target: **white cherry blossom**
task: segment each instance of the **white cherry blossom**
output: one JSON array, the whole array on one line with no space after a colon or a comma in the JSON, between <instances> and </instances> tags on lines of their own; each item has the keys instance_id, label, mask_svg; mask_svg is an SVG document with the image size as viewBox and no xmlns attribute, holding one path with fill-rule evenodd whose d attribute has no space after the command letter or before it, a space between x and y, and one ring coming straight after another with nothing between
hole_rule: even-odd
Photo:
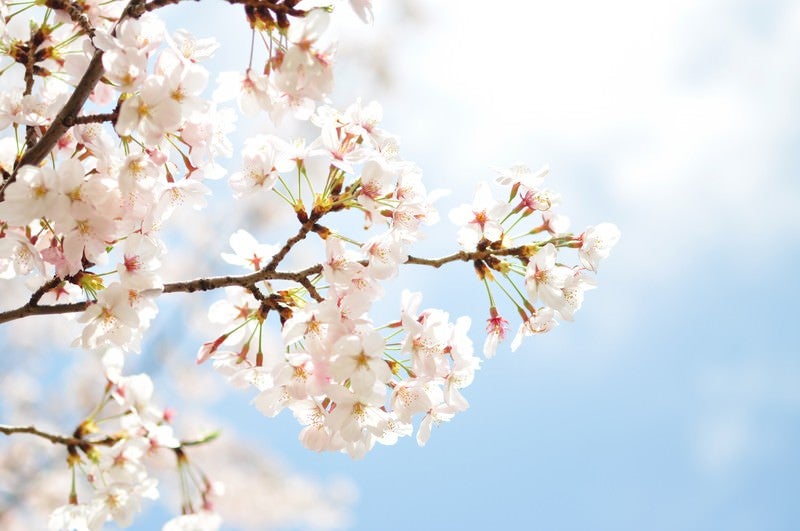
<instances>
[{"instance_id":1,"label":"white cherry blossom","mask_svg":"<svg viewBox=\"0 0 800 531\"><path fill-rule=\"evenodd\" d=\"M279 249L277 245L261 244L248 232L242 228L231 235L229 240L231 248L234 250L234 254L228 253L221 253L222 259L231 264L241 266L249 270L257 271L264 267Z\"/></svg>"},{"instance_id":2,"label":"white cherry blossom","mask_svg":"<svg viewBox=\"0 0 800 531\"><path fill-rule=\"evenodd\" d=\"M474 250L481 239L485 239L491 242L501 240L504 232L500 222L510 209L507 203L496 201L492 196L488 183L483 182L478 185L472 205L462 205L450 211L450 220L460 227L458 234L458 242L466 250Z\"/></svg>"},{"instance_id":3,"label":"white cherry blossom","mask_svg":"<svg viewBox=\"0 0 800 531\"><path fill-rule=\"evenodd\" d=\"M593 271L597 271L600 260L607 258L614 245L619 241L621 233L615 224L608 223L602 223L594 227L588 227L580 237L581 245L579 252L579 256L584 267Z\"/></svg>"}]
</instances>

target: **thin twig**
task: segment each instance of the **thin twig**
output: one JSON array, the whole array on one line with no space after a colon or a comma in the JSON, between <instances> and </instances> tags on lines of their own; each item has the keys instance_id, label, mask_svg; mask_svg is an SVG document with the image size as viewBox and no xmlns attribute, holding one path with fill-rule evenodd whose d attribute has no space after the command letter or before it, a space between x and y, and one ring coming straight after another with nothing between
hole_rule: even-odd
<instances>
[{"instance_id":1,"label":"thin twig","mask_svg":"<svg viewBox=\"0 0 800 531\"><path fill-rule=\"evenodd\" d=\"M17 434L21 433L34 435L47 440L54 444L79 447L87 444L94 445L111 446L121 440L117 437L106 437L98 440L86 439L70 436L64 436L43 431L32 425L26 426L22 426L0 425L0 433L7 435ZM184 441L180 441L180 446L197 446L211 442L219 436L220 432L216 431L200 439Z\"/></svg>"}]
</instances>

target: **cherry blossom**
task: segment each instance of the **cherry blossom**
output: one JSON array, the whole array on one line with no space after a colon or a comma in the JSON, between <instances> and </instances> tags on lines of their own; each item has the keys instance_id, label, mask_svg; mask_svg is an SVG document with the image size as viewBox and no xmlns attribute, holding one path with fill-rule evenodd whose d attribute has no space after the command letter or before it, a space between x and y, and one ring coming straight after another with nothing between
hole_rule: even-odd
<instances>
[{"instance_id":1,"label":"cherry blossom","mask_svg":"<svg viewBox=\"0 0 800 531\"><path fill-rule=\"evenodd\" d=\"M561 291L572 272L569 268L556 264L557 252L553 243L548 243L534 255L527 265L525 282L531 301L541 300L546 304L552 307L559 305L563 295Z\"/></svg>"},{"instance_id":2,"label":"cherry blossom","mask_svg":"<svg viewBox=\"0 0 800 531\"><path fill-rule=\"evenodd\" d=\"M581 236L581 246L579 250L579 256L582 263L585 267L593 271L597 271L600 260L607 258L611 249L618 241L621 234L618 228L614 225L610 223L602 223L595 227L588 227Z\"/></svg>"},{"instance_id":3,"label":"cherry blossom","mask_svg":"<svg viewBox=\"0 0 800 531\"><path fill-rule=\"evenodd\" d=\"M277 246L258 243L252 235L243 229L240 229L230 237L230 244L235 254L225 253L221 253L222 259L231 264L242 266L249 270L257 271L266 265L271 258L278 250Z\"/></svg>"},{"instance_id":4,"label":"cherry blossom","mask_svg":"<svg viewBox=\"0 0 800 531\"><path fill-rule=\"evenodd\" d=\"M252 49L239 72L212 73L206 68L219 43L181 29L170 34L159 13L164 3L91 2L33 4L13 12L0 2L0 52L8 59L7 88L0 97L0 279L22 294L20 307L1 312L3 322L46 313L76 314L75 358L95 387L78 395L88 406L69 437L22 429L58 444L65 459L54 460L74 477L57 502L49 502L49 529L99 529L108 522L129 527L148 501L159 497L158 463L169 461L181 476L180 514L164 524L165 531L218 529L222 524L215 502L223 488L189 459L195 447L215 444L213 435L188 440L174 423L176 412L159 404L160 394L174 395L171 380L127 371L130 353L159 348L143 340L158 311L157 300L172 293L209 292L208 319L192 351L204 375L249 393L252 406L268 418L289 410L298 424L298 442L311 450L343 452L359 460L377 445L391 445L414 434L418 445L428 445L433 429L469 409L468 390L482 365L470 334L471 318L444 307L422 308L422 293L403 291L399 308L390 309L382 302L403 267L472 267L489 310L482 351L486 359L496 356L511 326L519 326L510 348L517 351L524 338L554 330L560 320L572 321L596 282L594 274L621 236L617 226L602 222L574 235L560 209L560 194L544 186L550 168L532 171L521 163L499 171L493 183L480 182L470 203L451 209L449 219L459 227L452 246L437 259L419 255L415 249L439 216L436 206L449 192L428 189L422 169L404 157L398 137L381 127L384 111L379 102L358 100L339 108L331 104L337 48L328 30L333 14L327 0L246 5L243 31L252 31ZM224 195L233 196L231 251L205 264L169 252L183 218L206 251L220 248L218 229L201 210ZM240 147L232 141L239 113L261 122ZM278 217L297 226L281 238L256 223ZM372 0L349 0L350 8L365 22L373 21ZM236 154L226 191L214 181L229 171L218 159ZM235 454L233 444L213 454L212 464ZM191 359L176 352L163 355L164 364ZM237 274L226 274L225 263L243 268ZM198 278L189 268L215 272Z\"/></svg>"},{"instance_id":5,"label":"cherry blossom","mask_svg":"<svg viewBox=\"0 0 800 531\"><path fill-rule=\"evenodd\" d=\"M481 239L485 239L489 241L497 241L503 238L504 231L500 223L504 215L508 213L509 209L506 203L495 201L488 184L484 182L478 185L473 202L471 206L463 205L450 211L450 220L461 227L458 234L458 242L465 250L474 250Z\"/></svg>"}]
</instances>

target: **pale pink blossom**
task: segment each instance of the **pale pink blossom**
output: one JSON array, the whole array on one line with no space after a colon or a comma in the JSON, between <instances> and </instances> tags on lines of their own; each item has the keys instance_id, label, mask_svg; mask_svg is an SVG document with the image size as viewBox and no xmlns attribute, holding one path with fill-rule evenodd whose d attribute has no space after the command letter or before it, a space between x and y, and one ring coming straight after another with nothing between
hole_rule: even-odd
<instances>
[{"instance_id":1,"label":"pale pink blossom","mask_svg":"<svg viewBox=\"0 0 800 531\"><path fill-rule=\"evenodd\" d=\"M29 239L23 233L15 231L7 231L0 239L0 278L7 279L26 275L35 269L44 276L45 270L44 262L40 252Z\"/></svg>"},{"instance_id":2,"label":"pale pink blossom","mask_svg":"<svg viewBox=\"0 0 800 531\"><path fill-rule=\"evenodd\" d=\"M171 93L165 79L160 76L151 76L146 79L139 94L131 96L122 103L115 127L120 136L129 136L137 132L147 146L155 146L162 140L165 134L177 131L182 119L181 104L171 97Z\"/></svg>"},{"instance_id":3,"label":"pale pink blossom","mask_svg":"<svg viewBox=\"0 0 800 531\"><path fill-rule=\"evenodd\" d=\"M279 246L258 243L256 239L249 233L243 229L239 229L229 239L230 246L234 250L234 254L228 253L221 253L222 259L231 264L241 266L252 271L257 271L264 267L279 249Z\"/></svg>"},{"instance_id":4,"label":"pale pink blossom","mask_svg":"<svg viewBox=\"0 0 800 531\"><path fill-rule=\"evenodd\" d=\"M596 281L581 271L577 271L567 278L563 287L560 291L560 299L554 304L549 304L563 319L573 321L575 312L581 307L584 297L584 291L596 288Z\"/></svg>"},{"instance_id":5,"label":"pale pink blossom","mask_svg":"<svg viewBox=\"0 0 800 531\"><path fill-rule=\"evenodd\" d=\"M384 340L381 335L373 331L366 331L359 335L353 334L342 337L332 346L334 355L331 362L331 374L340 382L350 381L350 388L358 396L370 396L375 385L387 383L391 377L391 372L387 363L383 358L384 346Z\"/></svg>"},{"instance_id":6,"label":"pale pink blossom","mask_svg":"<svg viewBox=\"0 0 800 531\"><path fill-rule=\"evenodd\" d=\"M556 264L557 252L556 248L552 243L548 243L535 254L529 261L526 272L525 283L531 302L541 299L548 306L555 307L563 297L561 291L568 277L572 275L572 269Z\"/></svg>"},{"instance_id":7,"label":"pale pink blossom","mask_svg":"<svg viewBox=\"0 0 800 531\"><path fill-rule=\"evenodd\" d=\"M173 35L171 40L168 39L174 49L186 60L192 62L199 62L211 58L220 45L216 38L212 37L208 38L197 38L185 29L178 29Z\"/></svg>"},{"instance_id":8,"label":"pale pink blossom","mask_svg":"<svg viewBox=\"0 0 800 531\"><path fill-rule=\"evenodd\" d=\"M514 165L507 169L497 169L498 174L496 181L502 185L515 187L519 187L524 191L539 190L545 178L549 172L549 166L545 166L534 172L528 167L524 165Z\"/></svg>"},{"instance_id":9,"label":"pale pink blossom","mask_svg":"<svg viewBox=\"0 0 800 531\"><path fill-rule=\"evenodd\" d=\"M46 215L51 216L65 211L69 204L66 198L58 193L59 176L56 171L48 167L40 168L25 164L18 172L16 180L6 188L4 201L0 205L0 218L12 224L22 226L26 225L32 221Z\"/></svg>"},{"instance_id":10,"label":"pale pink blossom","mask_svg":"<svg viewBox=\"0 0 800 531\"><path fill-rule=\"evenodd\" d=\"M87 308L77 319L79 323L85 323L80 339L81 346L88 349L94 349L105 345L109 342L126 350L133 349L138 349L141 321L136 309L130 304L130 292L118 283L113 283L98 294L97 302L90 304Z\"/></svg>"},{"instance_id":11,"label":"pale pink blossom","mask_svg":"<svg viewBox=\"0 0 800 531\"><path fill-rule=\"evenodd\" d=\"M579 256L584 267L593 271L597 271L600 260L607 258L614 245L619 241L621 233L615 224L608 223L602 223L594 227L588 227L580 237L581 245L579 252Z\"/></svg>"},{"instance_id":12,"label":"pale pink blossom","mask_svg":"<svg viewBox=\"0 0 800 531\"><path fill-rule=\"evenodd\" d=\"M127 288L140 291L161 289L163 285L162 281L157 272L161 264L160 257L162 250L161 246L151 238L137 232L128 236L125 242L123 256L123 262L117 266L121 284Z\"/></svg>"},{"instance_id":13,"label":"pale pink blossom","mask_svg":"<svg viewBox=\"0 0 800 531\"><path fill-rule=\"evenodd\" d=\"M450 220L460 227L458 234L458 242L466 250L474 250L481 239L485 239L491 242L502 240L504 234L504 230L501 224L503 217L510 211L508 203L497 201L493 198L488 184L484 182L478 185L472 205L462 205L450 211Z\"/></svg>"},{"instance_id":14,"label":"pale pink blossom","mask_svg":"<svg viewBox=\"0 0 800 531\"><path fill-rule=\"evenodd\" d=\"M547 332L559 324L554 318L555 313L552 308L544 307L538 309L528 318L522 322L515 337L510 345L512 352L517 350L521 344L524 337Z\"/></svg>"},{"instance_id":15,"label":"pale pink blossom","mask_svg":"<svg viewBox=\"0 0 800 531\"><path fill-rule=\"evenodd\" d=\"M442 403L431 408L424 417L419 426L416 439L419 446L425 446L429 440L433 425L437 426L452 419L457 411L452 406Z\"/></svg>"},{"instance_id":16,"label":"pale pink blossom","mask_svg":"<svg viewBox=\"0 0 800 531\"><path fill-rule=\"evenodd\" d=\"M408 254L406 250L406 242L400 239L395 231L391 231L374 237L367 241L361 248L366 255L368 260L367 272L374 278L380 280L385 280L394 277L397 273L400 264L405 263L408 258Z\"/></svg>"},{"instance_id":17,"label":"pale pink blossom","mask_svg":"<svg viewBox=\"0 0 800 531\"><path fill-rule=\"evenodd\" d=\"M285 142L274 136L259 135L246 141L243 156L244 167L242 171L232 174L230 178L230 185L239 195L258 190L270 191L275 185L282 172L288 172L296 169L296 163L283 155L286 151L283 146Z\"/></svg>"},{"instance_id":18,"label":"pale pink blossom","mask_svg":"<svg viewBox=\"0 0 800 531\"><path fill-rule=\"evenodd\" d=\"M241 112L247 115L257 115L260 111L271 107L271 101L269 93L269 80L267 76L256 72L252 69L248 69L245 73L237 72L224 72L219 75L217 82L218 86L214 93L213 99L218 102L222 102L237 99L238 105Z\"/></svg>"}]
</instances>

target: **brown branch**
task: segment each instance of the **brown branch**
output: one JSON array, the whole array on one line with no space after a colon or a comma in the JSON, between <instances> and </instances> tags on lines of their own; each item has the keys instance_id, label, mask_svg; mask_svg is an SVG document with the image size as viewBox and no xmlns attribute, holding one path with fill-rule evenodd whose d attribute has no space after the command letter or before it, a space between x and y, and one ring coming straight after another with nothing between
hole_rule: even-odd
<instances>
[{"instance_id":1,"label":"brown branch","mask_svg":"<svg viewBox=\"0 0 800 531\"><path fill-rule=\"evenodd\" d=\"M519 246L497 250L481 249L472 252L462 251L443 257L435 259L429 259L409 256L406 263L410 264L423 265L438 268L445 264L456 261L463 261L465 262L486 260L498 256L512 256L520 258L524 258L530 256L533 250L531 245L523 245Z\"/></svg>"},{"instance_id":2,"label":"brown branch","mask_svg":"<svg viewBox=\"0 0 800 531\"><path fill-rule=\"evenodd\" d=\"M116 122L118 115L118 110L110 113L103 113L71 117L65 119L65 124L70 127L74 125L93 123L98 123L107 121L112 122Z\"/></svg>"},{"instance_id":3,"label":"brown branch","mask_svg":"<svg viewBox=\"0 0 800 531\"><path fill-rule=\"evenodd\" d=\"M49 315L73 313L82 312L89 306L90 302L78 302L76 303L50 305L26 304L26 305L16 309L0 313L0 323L4 323L10 321L34 315Z\"/></svg>"},{"instance_id":4,"label":"brown branch","mask_svg":"<svg viewBox=\"0 0 800 531\"><path fill-rule=\"evenodd\" d=\"M199 291L209 291L232 286L239 286L252 291L257 283L268 280L286 280L298 283L308 290L310 296L319 302L323 299L308 278L322 273L322 264L317 264L295 272L271 271L268 266L256 272L244 275L234 275L198 278L191 280L168 283L163 286L163 293L191 293ZM39 305L38 302L46 291L57 286L60 280L54 278L36 291L27 304L19 308L0 313L0 324L6 322L33 315L47 315L72 313L84 311L91 303L83 302L53 305ZM516 247L497 250L481 249L472 252L462 251L436 259L431 259L409 256L406 263L438 268L445 264L456 261L481 261L500 256L512 256L523 258L531 255L533 246L525 245ZM289 242L298 243L311 229L305 230L301 229L284 247L287 253L291 246Z\"/></svg>"},{"instance_id":5,"label":"brown branch","mask_svg":"<svg viewBox=\"0 0 800 531\"><path fill-rule=\"evenodd\" d=\"M37 305L40 300L47 292L56 287L63 281L57 277L53 278L38 288L32 295L30 299L28 304L33 305Z\"/></svg>"},{"instance_id":6,"label":"brown branch","mask_svg":"<svg viewBox=\"0 0 800 531\"><path fill-rule=\"evenodd\" d=\"M0 424L0 433L7 435L22 433L34 435L47 440L54 444L61 444L67 446L78 447L82 447L86 445L97 445L110 446L121 440L117 437L107 437L96 440L87 439L71 436L64 436L43 431L31 425L27 426L13 426ZM211 442L219 436L220 432L216 431L200 439L184 441L180 441L180 447L197 446Z\"/></svg>"},{"instance_id":7,"label":"brown branch","mask_svg":"<svg viewBox=\"0 0 800 531\"><path fill-rule=\"evenodd\" d=\"M34 435L48 440L54 444L61 444L69 446L79 446L86 443L95 444L108 444L103 440L97 442L93 441L88 441L74 437L67 437L42 431L33 426L18 426L0 425L0 432L9 435L17 433L25 433Z\"/></svg>"},{"instance_id":8,"label":"brown branch","mask_svg":"<svg viewBox=\"0 0 800 531\"><path fill-rule=\"evenodd\" d=\"M317 228L316 222L323 215L319 214L311 214L313 215L301 223L301 227L295 235L286 241L282 248L277 252L266 266L261 271L273 271L293 247L295 245L305 238L311 231Z\"/></svg>"},{"instance_id":9,"label":"brown branch","mask_svg":"<svg viewBox=\"0 0 800 531\"><path fill-rule=\"evenodd\" d=\"M300 278L298 281L306 290L312 298L318 302L322 302L324 299L318 292L313 284L307 277Z\"/></svg>"},{"instance_id":10,"label":"brown branch","mask_svg":"<svg viewBox=\"0 0 800 531\"><path fill-rule=\"evenodd\" d=\"M300 283L301 279L317 274L322 270L322 265L316 265L297 272L285 272L262 270L245 275L236 275L202 278L165 284L162 292L166 293L208 291L231 286L240 286L246 288L264 280L288 280Z\"/></svg>"},{"instance_id":11,"label":"brown branch","mask_svg":"<svg viewBox=\"0 0 800 531\"><path fill-rule=\"evenodd\" d=\"M76 25L80 26L83 31L91 37L94 37L95 33L95 29L91 25L88 18L84 12L81 5L77 2L70 2L67 0L45 0L43 4L50 8L66 12L70 18Z\"/></svg>"},{"instance_id":12,"label":"brown branch","mask_svg":"<svg viewBox=\"0 0 800 531\"><path fill-rule=\"evenodd\" d=\"M33 147L27 150L18 163L12 176L12 181L19 167L27 164L36 165L43 160L69 128L68 122L73 119L81 109L104 72L102 64L103 50L97 50L92 58L86 71L67 102L55 118L45 133Z\"/></svg>"}]
</instances>

